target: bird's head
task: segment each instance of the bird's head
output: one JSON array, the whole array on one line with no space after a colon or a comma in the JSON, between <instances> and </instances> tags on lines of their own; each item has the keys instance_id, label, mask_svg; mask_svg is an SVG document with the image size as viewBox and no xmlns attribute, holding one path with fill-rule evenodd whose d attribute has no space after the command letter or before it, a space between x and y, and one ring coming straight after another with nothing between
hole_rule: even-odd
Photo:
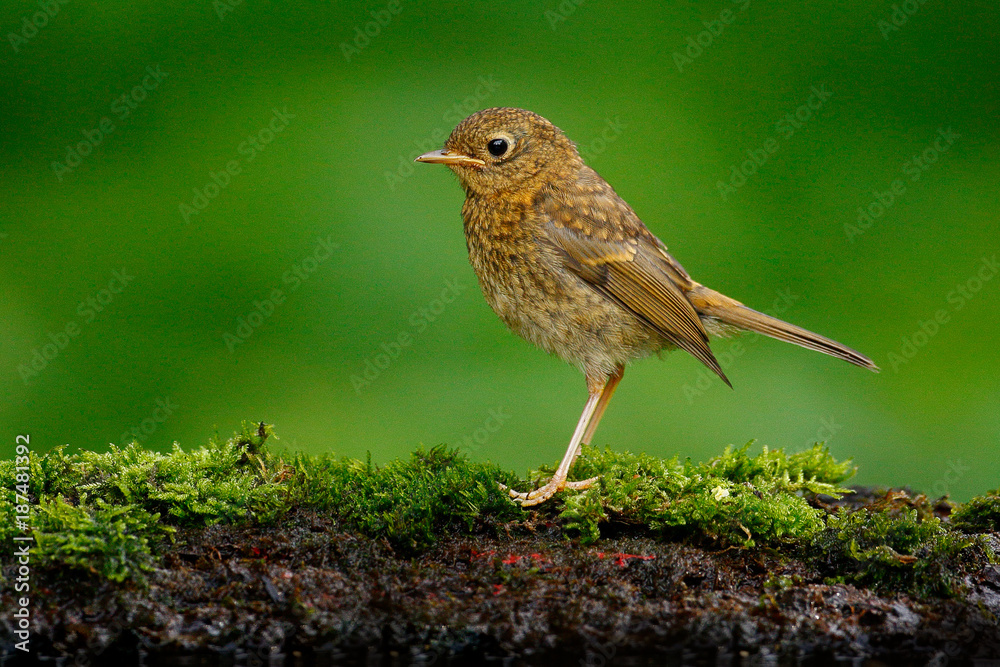
<instances>
[{"instance_id":1,"label":"bird's head","mask_svg":"<svg viewBox=\"0 0 1000 667\"><path fill-rule=\"evenodd\" d=\"M443 149L423 154L415 159L420 162L445 164L455 173L468 194L493 195L512 190L533 190L561 174L574 172L583 164L574 145L557 127L544 118L530 111L514 108L490 108L471 115L459 124L446 141Z\"/></svg>"}]
</instances>

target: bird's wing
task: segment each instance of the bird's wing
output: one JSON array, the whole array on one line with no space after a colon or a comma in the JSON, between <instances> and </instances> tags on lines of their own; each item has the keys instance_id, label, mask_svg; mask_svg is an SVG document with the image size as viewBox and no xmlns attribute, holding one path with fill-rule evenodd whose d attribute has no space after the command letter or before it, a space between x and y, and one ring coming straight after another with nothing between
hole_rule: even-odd
<instances>
[{"instance_id":1,"label":"bird's wing","mask_svg":"<svg viewBox=\"0 0 1000 667\"><path fill-rule=\"evenodd\" d=\"M730 384L709 347L709 339L698 314L681 288L691 288L694 284L683 269L666 251L665 246L649 232L626 203L597 175L596 180L588 179L568 192L550 192L536 200L536 212L540 217L539 240L552 246L567 268L595 288L644 320L672 344L689 352Z\"/></svg>"}]
</instances>

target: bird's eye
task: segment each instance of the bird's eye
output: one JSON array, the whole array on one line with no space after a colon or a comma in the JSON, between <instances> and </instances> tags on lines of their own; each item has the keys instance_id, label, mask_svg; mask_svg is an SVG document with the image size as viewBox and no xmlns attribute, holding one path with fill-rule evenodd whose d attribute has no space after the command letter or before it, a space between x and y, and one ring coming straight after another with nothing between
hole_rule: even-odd
<instances>
[{"instance_id":1,"label":"bird's eye","mask_svg":"<svg viewBox=\"0 0 1000 667\"><path fill-rule=\"evenodd\" d=\"M490 154L496 157L500 157L506 153L508 149L508 142L504 139L498 139L490 140L487 147Z\"/></svg>"}]
</instances>

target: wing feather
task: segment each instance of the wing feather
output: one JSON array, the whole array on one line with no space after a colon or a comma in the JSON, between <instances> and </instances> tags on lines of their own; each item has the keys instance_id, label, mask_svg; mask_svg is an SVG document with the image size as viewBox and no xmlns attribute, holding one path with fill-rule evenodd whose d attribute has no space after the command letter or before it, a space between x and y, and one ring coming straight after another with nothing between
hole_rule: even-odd
<instances>
[{"instance_id":1,"label":"wing feather","mask_svg":"<svg viewBox=\"0 0 1000 667\"><path fill-rule=\"evenodd\" d=\"M601 229L599 221L575 220L573 225L555 224L551 216L546 216L543 232L546 239L564 258L566 267L594 287L645 321L671 343L695 356L731 386L709 346L709 338L698 314L675 280L688 277L663 250L662 246L648 231L643 235L615 239L587 234L586 229ZM581 216L581 206L574 206L573 215ZM565 220L565 214L556 219Z\"/></svg>"}]
</instances>

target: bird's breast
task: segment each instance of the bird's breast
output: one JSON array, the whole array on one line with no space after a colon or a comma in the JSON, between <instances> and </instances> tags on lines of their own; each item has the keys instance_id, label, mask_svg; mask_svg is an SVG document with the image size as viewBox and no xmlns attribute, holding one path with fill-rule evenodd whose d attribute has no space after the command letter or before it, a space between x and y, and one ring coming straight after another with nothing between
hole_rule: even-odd
<instances>
[{"instance_id":1,"label":"bird's breast","mask_svg":"<svg viewBox=\"0 0 1000 667\"><path fill-rule=\"evenodd\" d=\"M529 207L520 202L505 199L485 201L469 198L463 208L464 227L471 266L476 273L486 299L501 318L516 330L517 322L537 304L539 294L554 287L551 283L554 277L545 265L540 249L529 226Z\"/></svg>"},{"instance_id":2,"label":"bird's breast","mask_svg":"<svg viewBox=\"0 0 1000 667\"><path fill-rule=\"evenodd\" d=\"M587 371L608 372L616 366L659 349L663 344L655 333L632 314L563 267L562 261L548 244L540 242L541 228L533 213L531 203L513 200L486 202L470 197L463 208L464 226L470 260L486 300L497 315L517 334L545 350L555 354Z\"/></svg>"}]
</instances>

